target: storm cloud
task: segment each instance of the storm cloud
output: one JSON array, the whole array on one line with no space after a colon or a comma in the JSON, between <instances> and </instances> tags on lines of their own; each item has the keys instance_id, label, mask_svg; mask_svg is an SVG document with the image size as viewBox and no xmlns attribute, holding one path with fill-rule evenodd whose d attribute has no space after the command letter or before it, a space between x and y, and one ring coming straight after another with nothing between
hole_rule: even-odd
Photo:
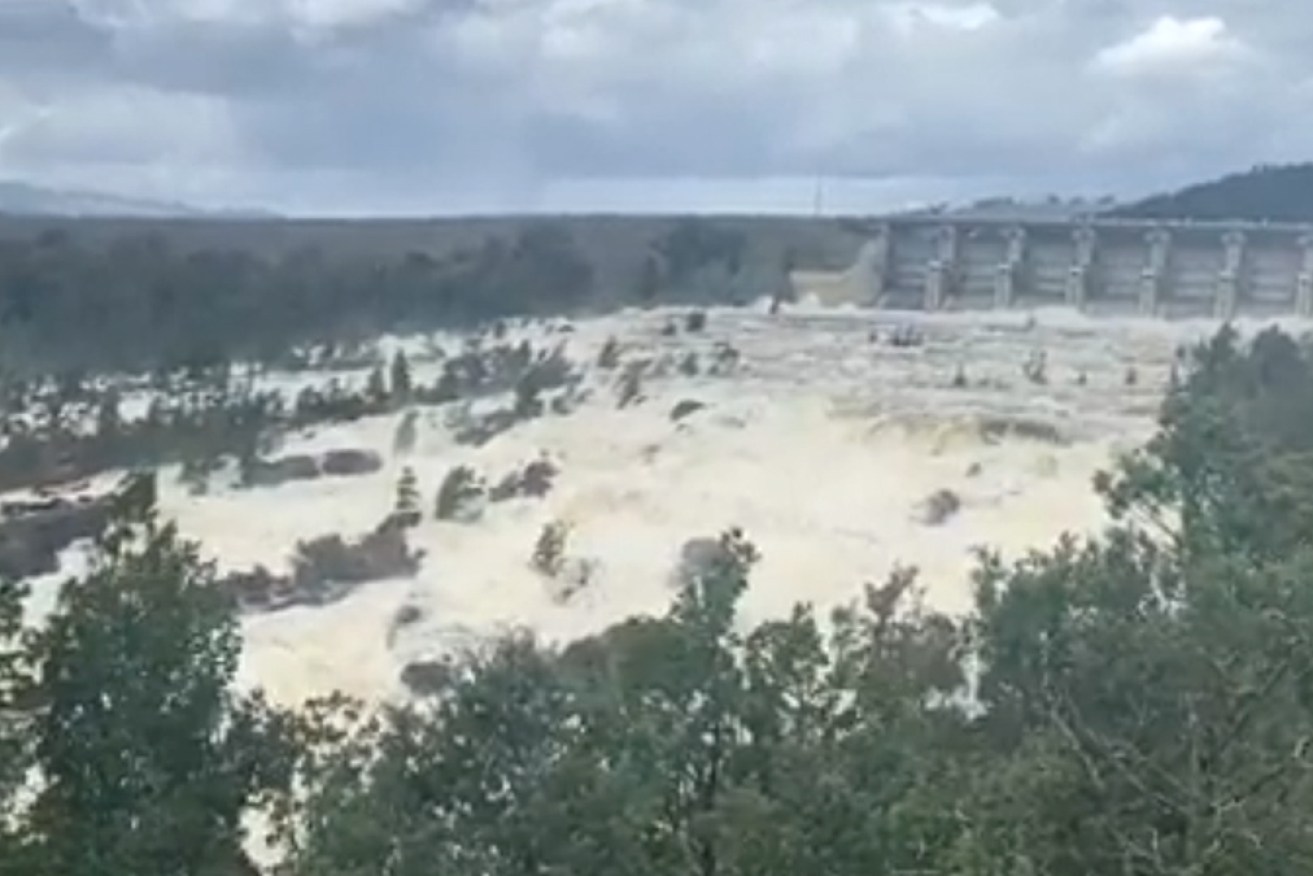
<instances>
[{"instance_id":1,"label":"storm cloud","mask_svg":"<svg viewBox=\"0 0 1313 876\"><path fill-rule=\"evenodd\" d=\"M0 177L221 205L260 204L292 212L366 213L533 209L798 209L810 204L812 179L822 178L836 205L877 210L903 200L1055 191L1091 194L1136 192L1261 162L1313 158L1313 130L1302 122L1313 98L1313 11L1265 0L530 0L0 0Z\"/></svg>"}]
</instances>

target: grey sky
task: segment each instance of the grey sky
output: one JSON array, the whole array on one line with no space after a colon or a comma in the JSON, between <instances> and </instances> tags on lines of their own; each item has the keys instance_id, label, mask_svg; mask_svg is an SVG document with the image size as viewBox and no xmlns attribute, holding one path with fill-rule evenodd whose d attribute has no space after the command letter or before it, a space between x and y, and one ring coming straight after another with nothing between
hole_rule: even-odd
<instances>
[{"instance_id":1,"label":"grey sky","mask_svg":"<svg viewBox=\"0 0 1313 876\"><path fill-rule=\"evenodd\" d=\"M818 176L830 210L880 209L912 201L1008 193L1118 193L1160 188L1263 161L1312 159L1313 7L1273 0L444 0L0 0L0 177L222 206L262 204L294 213L451 212L532 209L809 209Z\"/></svg>"}]
</instances>

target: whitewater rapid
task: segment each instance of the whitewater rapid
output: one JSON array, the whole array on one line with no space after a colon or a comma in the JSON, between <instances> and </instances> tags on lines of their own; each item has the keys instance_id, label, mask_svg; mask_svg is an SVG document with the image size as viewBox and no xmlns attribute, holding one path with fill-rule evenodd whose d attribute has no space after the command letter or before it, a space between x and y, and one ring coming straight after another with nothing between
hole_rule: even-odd
<instances>
[{"instance_id":1,"label":"whitewater rapid","mask_svg":"<svg viewBox=\"0 0 1313 876\"><path fill-rule=\"evenodd\" d=\"M414 469L424 498L425 520L408 535L427 555L415 578L364 584L338 603L245 617L241 680L288 704L337 689L373 701L400 696L402 667L516 627L528 627L550 642L586 635L633 613L661 613L672 598L671 575L684 541L741 526L763 555L741 607L746 623L783 614L801 600L825 611L859 597L863 582L878 582L897 564L917 566L929 605L954 613L969 609L973 548L987 545L1012 558L1063 533L1096 531L1106 520L1091 477L1148 436L1179 345L1211 334L1216 324L1086 318L1067 312L926 315L798 309L775 316L756 310L712 310L704 333L684 334L681 311L630 312L577 322L569 334L538 328L513 330L510 340L564 341L571 359L588 366L591 396L576 412L524 422L481 447L458 446L438 409L420 409L416 449L402 458L391 452L399 414L313 430L285 441L284 454L356 446L381 452L386 467L374 476L303 481L255 491L218 487L205 496L190 496L168 471L161 479L161 508L225 570L260 564L282 571L297 541L333 531L350 537L373 528L391 509L402 467ZM456 464L470 464L492 482L545 452L561 471L548 497L492 504L475 524L433 520L433 498L444 475ZM742 355L734 375L685 377L673 366L665 377L644 380L644 403L617 410L614 374L594 367L598 349L614 336L625 360L668 358L672 365L692 349L706 365L717 342L730 342ZM597 566L590 586L565 605L554 600L552 587L528 561L542 525L558 518L572 527L566 555ZM919 503L941 488L958 494L962 509L938 526L922 522ZM896 324L914 324L926 340L920 347L896 348L885 340ZM1043 426L1031 437L985 434L1003 421ZM1047 383L1026 380L1022 365L1040 350L1046 357ZM669 417L673 405L688 398L707 406L677 423ZM265 378L291 392L308 380L305 374ZM416 364L416 381L432 381L440 365ZM420 353L415 340L387 339L388 345ZM395 620L403 606L421 619L400 627ZM660 330L671 319L682 324L675 338ZM459 338L438 338L449 353L458 350ZM953 386L959 366L968 386Z\"/></svg>"}]
</instances>

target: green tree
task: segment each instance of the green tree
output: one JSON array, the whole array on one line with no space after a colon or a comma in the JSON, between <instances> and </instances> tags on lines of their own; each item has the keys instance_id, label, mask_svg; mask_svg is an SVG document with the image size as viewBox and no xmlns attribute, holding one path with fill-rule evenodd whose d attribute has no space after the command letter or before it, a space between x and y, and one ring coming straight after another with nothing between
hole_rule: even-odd
<instances>
[{"instance_id":1,"label":"green tree","mask_svg":"<svg viewBox=\"0 0 1313 876\"><path fill-rule=\"evenodd\" d=\"M292 759L280 740L284 719L257 695L241 696L232 689L240 643L231 597L216 585L213 569L198 558L196 546L180 539L173 527L155 522L148 497L140 491L122 505L121 515L101 541L87 577L64 585L55 614L31 644L40 707L32 730L43 784L33 806L31 823L53 874L128 873L225 874L238 872L244 863L242 815L287 784Z\"/></svg>"},{"instance_id":2,"label":"green tree","mask_svg":"<svg viewBox=\"0 0 1313 876\"><path fill-rule=\"evenodd\" d=\"M955 757L937 757L950 744L960 746L965 716L946 696L962 685L960 631L945 619L905 606L913 578L902 573L883 588L869 590L865 609L841 612L829 643L806 607L743 635L735 610L757 555L741 533L732 530L685 568L678 597L664 617L630 619L556 654L518 636L455 660L432 678L420 703L392 712L330 756L307 785L303 871L332 876L376 872L380 859L390 862L386 873L694 873L706 876L816 872L846 874L936 872L960 832L947 800L962 787Z\"/></svg>"},{"instance_id":3,"label":"green tree","mask_svg":"<svg viewBox=\"0 0 1313 876\"><path fill-rule=\"evenodd\" d=\"M435 517L439 520L470 520L476 518L480 512L480 503L487 493L486 485L481 477L470 467L462 465L450 470L440 485L435 504Z\"/></svg>"},{"instance_id":4,"label":"green tree","mask_svg":"<svg viewBox=\"0 0 1313 876\"><path fill-rule=\"evenodd\" d=\"M652 306L658 298L661 290L662 282L662 273L660 263L656 255L649 252L644 256L636 283L636 296L640 304L646 307Z\"/></svg>"},{"instance_id":5,"label":"green tree","mask_svg":"<svg viewBox=\"0 0 1313 876\"><path fill-rule=\"evenodd\" d=\"M389 712L381 723L365 728L335 748L310 782L301 820L306 827L296 860L298 872L338 876L385 872L393 876L432 874L642 873L635 836L626 826L643 814L628 807L636 801L625 793L624 779L582 743L585 730L570 718L578 713L574 694L556 667L554 655L525 637L511 637L457 661L430 695L414 705Z\"/></svg>"},{"instance_id":6,"label":"green tree","mask_svg":"<svg viewBox=\"0 0 1313 876\"><path fill-rule=\"evenodd\" d=\"M407 402L412 396L413 389L412 376L408 360L404 352L399 350L394 355L390 367L390 373L391 395L394 400L403 403Z\"/></svg>"},{"instance_id":7,"label":"green tree","mask_svg":"<svg viewBox=\"0 0 1313 876\"><path fill-rule=\"evenodd\" d=\"M393 453L400 455L408 454L413 451L418 438L418 412L413 409L404 412L399 422L393 438Z\"/></svg>"},{"instance_id":8,"label":"green tree","mask_svg":"<svg viewBox=\"0 0 1313 876\"><path fill-rule=\"evenodd\" d=\"M1313 864L1313 844L1301 814L1313 801L1313 763L1306 750L1313 728L1313 642L1313 595L1305 585L1313 558L1306 555L1263 568L1241 555L1166 554L1145 537L1122 531L1099 543L1066 542L1051 553L1033 556L1010 570L989 559L979 572L982 724L992 743L982 798L974 804L980 838L996 865L1045 872L1180 874L1298 873Z\"/></svg>"},{"instance_id":9,"label":"green tree","mask_svg":"<svg viewBox=\"0 0 1313 876\"><path fill-rule=\"evenodd\" d=\"M1278 332L1264 332L1246 346L1229 327L1193 352L1185 380L1179 380L1164 403L1158 435L1098 483L1120 524L1098 540L1069 540L1010 567L986 556L977 575L978 609L975 625L983 740L981 768L962 803L972 842L961 846L959 869L969 873L1201 874L1300 873L1313 864L1313 845L1302 814L1313 801L1313 761L1307 756L1313 733L1313 594L1305 584L1313 567L1313 552L1304 540L1313 488L1306 473L1313 398L1307 388L1308 351Z\"/></svg>"},{"instance_id":10,"label":"green tree","mask_svg":"<svg viewBox=\"0 0 1313 876\"><path fill-rule=\"evenodd\" d=\"M561 573L565 559L565 551L570 530L569 523L559 520L553 520L543 526L533 549L530 564L539 573L548 577L555 577Z\"/></svg>"},{"instance_id":11,"label":"green tree","mask_svg":"<svg viewBox=\"0 0 1313 876\"><path fill-rule=\"evenodd\" d=\"M403 469L398 482L393 517L407 526L414 526L420 522L422 515L420 507L421 501L417 478L413 469L408 466Z\"/></svg>"},{"instance_id":12,"label":"green tree","mask_svg":"<svg viewBox=\"0 0 1313 876\"><path fill-rule=\"evenodd\" d=\"M1303 543L1313 519L1313 401L1313 358L1306 349L1275 328L1262 332L1246 348L1233 328L1224 327L1213 339L1189 352L1186 376L1169 393L1160 413L1160 429L1144 448L1126 457L1115 472L1102 476L1098 483L1114 513L1184 541L1184 549L1238 551L1260 558L1284 557Z\"/></svg>"},{"instance_id":13,"label":"green tree","mask_svg":"<svg viewBox=\"0 0 1313 876\"><path fill-rule=\"evenodd\" d=\"M378 402L385 401L388 397L388 389L384 373L381 367L375 366L371 371L368 378L366 388L366 395L371 401Z\"/></svg>"},{"instance_id":14,"label":"green tree","mask_svg":"<svg viewBox=\"0 0 1313 876\"><path fill-rule=\"evenodd\" d=\"M24 830L21 794L32 760L31 729L33 717L30 700L32 677L21 640L25 589L11 582L0 582L0 873L40 872L40 861L35 857L31 834Z\"/></svg>"}]
</instances>

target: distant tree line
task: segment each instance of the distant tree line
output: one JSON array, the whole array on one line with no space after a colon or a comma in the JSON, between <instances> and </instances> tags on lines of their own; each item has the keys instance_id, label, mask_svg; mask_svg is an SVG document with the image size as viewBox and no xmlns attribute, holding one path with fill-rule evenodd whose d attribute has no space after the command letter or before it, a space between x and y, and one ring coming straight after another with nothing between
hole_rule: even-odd
<instances>
[{"instance_id":1,"label":"distant tree line","mask_svg":"<svg viewBox=\"0 0 1313 876\"><path fill-rule=\"evenodd\" d=\"M593 273L566 232L549 225L526 228L513 240L489 239L479 246L436 258L418 252L391 259L326 254L318 250L297 251L272 261L241 251L176 252L157 237L124 238L102 248L82 244L68 232L45 233L33 240L0 242L0 365L13 369L69 367L139 369L164 365L206 367L239 358L261 360L272 358L296 342L343 337L368 337L385 330L467 324L509 315L568 311L586 304L592 291Z\"/></svg>"},{"instance_id":2,"label":"distant tree line","mask_svg":"<svg viewBox=\"0 0 1313 876\"><path fill-rule=\"evenodd\" d=\"M1313 222L1313 162L1284 165L1259 165L1245 172L1228 175L1216 180L1189 186L1174 192L1152 196L1141 201L1110 211L1109 215L1132 218L1158 219L1239 220L1302 223Z\"/></svg>"},{"instance_id":3,"label":"distant tree line","mask_svg":"<svg viewBox=\"0 0 1313 876\"><path fill-rule=\"evenodd\" d=\"M157 235L128 234L106 243L89 244L67 229L46 231L30 238L0 240L0 372L30 375L77 368L92 370L211 366L239 359L270 362L298 342L370 338L384 331L459 327L512 316L542 316L617 304L652 304L673 300L731 301L748 295L742 270L747 244L744 233L694 218L677 221L646 244L624 289L599 289L597 270L564 224L545 221L525 226L509 237L491 236L476 244L438 255L418 251L388 256L306 249L265 257L246 250L205 249L182 252Z\"/></svg>"}]
</instances>

